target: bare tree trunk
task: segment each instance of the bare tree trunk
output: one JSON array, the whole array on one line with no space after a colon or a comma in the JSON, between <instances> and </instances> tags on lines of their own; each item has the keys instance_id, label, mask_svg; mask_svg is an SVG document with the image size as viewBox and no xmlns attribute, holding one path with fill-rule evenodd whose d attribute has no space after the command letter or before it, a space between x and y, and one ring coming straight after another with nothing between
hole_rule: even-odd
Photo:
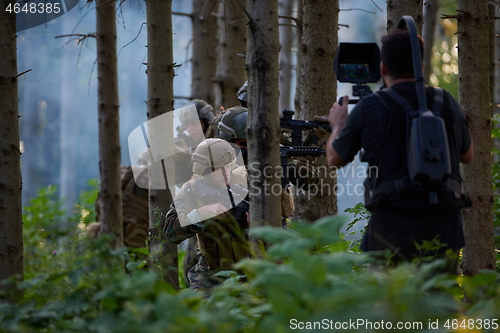
<instances>
[{"instance_id":1,"label":"bare tree trunk","mask_svg":"<svg viewBox=\"0 0 500 333\"><path fill-rule=\"evenodd\" d=\"M288 109L290 108L291 96L291 82L292 60L292 25L293 21L288 18L292 17L292 12L293 0L279 0L279 15L289 17L286 19L280 19L280 42L281 46L279 58L280 75L279 80L280 93L279 100L279 110Z\"/></svg>"},{"instance_id":2,"label":"bare tree trunk","mask_svg":"<svg viewBox=\"0 0 500 333\"><path fill-rule=\"evenodd\" d=\"M493 224L493 197L491 171L492 160L491 153L492 146L491 135L491 109L490 105L488 31L489 27L487 0L458 0L457 10L458 14L458 40L459 50L458 55L459 75L459 98L469 124L475 148L475 156L473 162L462 166L464 180L471 198L473 205L463 210L464 222L464 229L466 244L463 254L463 271L465 275L474 275L482 269L495 269L495 248Z\"/></svg>"},{"instance_id":3,"label":"bare tree trunk","mask_svg":"<svg viewBox=\"0 0 500 333\"><path fill-rule=\"evenodd\" d=\"M304 0L303 15L303 28L301 70L301 114L304 119L311 120L317 115L327 115L330 106L335 102L337 85L332 63L338 43L338 0ZM320 176L321 180L317 188L311 188L308 192L298 191L295 196L295 206L294 219L298 220L313 221L321 217L337 213L337 198L334 190L336 182L336 177L329 177L329 172L324 172ZM317 163L323 171L327 168L326 159L322 157L317 159Z\"/></svg>"},{"instance_id":4,"label":"bare tree trunk","mask_svg":"<svg viewBox=\"0 0 500 333\"><path fill-rule=\"evenodd\" d=\"M302 119L301 102L301 69L302 47L303 23L303 0L295 0L296 13L295 15L297 28L296 29L295 44L296 42L296 58L295 62L296 78L296 84L294 100L295 117L298 119Z\"/></svg>"},{"instance_id":5,"label":"bare tree trunk","mask_svg":"<svg viewBox=\"0 0 500 333\"><path fill-rule=\"evenodd\" d=\"M17 275L19 280L23 280L23 244L22 221L22 209L21 196L22 184L20 166L20 145L18 114L17 69L16 50L16 16L4 10L10 4L13 8L15 1L1 0L2 10L0 14L0 120L1 127L0 144L1 159L0 174L0 233L1 237L0 246L0 281L8 278ZM0 289L12 288L12 286L0 285Z\"/></svg>"},{"instance_id":6,"label":"bare tree trunk","mask_svg":"<svg viewBox=\"0 0 500 333\"><path fill-rule=\"evenodd\" d=\"M98 109L100 176L101 181L100 188L100 217L102 222L101 233L112 233L115 237L113 247L123 246L122 193L120 175L120 154L119 119L118 80L116 44L116 0L96 0L97 50L98 96Z\"/></svg>"},{"instance_id":7,"label":"bare tree trunk","mask_svg":"<svg viewBox=\"0 0 500 333\"><path fill-rule=\"evenodd\" d=\"M494 114L500 113L500 20L495 20L494 27L495 34L494 35L494 63L495 73L494 100ZM498 147L500 149L500 143Z\"/></svg>"},{"instance_id":8,"label":"bare tree trunk","mask_svg":"<svg viewBox=\"0 0 500 333\"><path fill-rule=\"evenodd\" d=\"M146 7L148 28L148 120L149 120L173 110L173 88L174 70L172 33L172 0L146 0ZM177 246L166 241L163 231L164 223L166 214L172 201L172 195L168 189L149 189L149 210L151 235L149 245L151 256L155 269L159 272L161 278L175 287L179 289L177 253Z\"/></svg>"},{"instance_id":9,"label":"bare tree trunk","mask_svg":"<svg viewBox=\"0 0 500 333\"><path fill-rule=\"evenodd\" d=\"M278 63L279 49L278 0L261 1L257 0L248 0L249 26L247 59L249 104L248 127L247 136L249 148L249 171L250 193L250 218L252 226L267 225L281 227L281 180L275 172L280 164L279 153L279 132L280 132L278 104L279 87L278 83L279 77Z\"/></svg>"},{"instance_id":10,"label":"bare tree trunk","mask_svg":"<svg viewBox=\"0 0 500 333\"><path fill-rule=\"evenodd\" d=\"M205 100L209 104L213 106L215 102L214 84L216 64L216 57L215 50L217 43L217 19L212 13L213 6L210 1L202 0L193 0L192 23L193 27L192 56L192 73L191 96L193 98Z\"/></svg>"},{"instance_id":11,"label":"bare tree trunk","mask_svg":"<svg viewBox=\"0 0 500 333\"><path fill-rule=\"evenodd\" d=\"M414 18L418 33L422 35L423 15L422 0L387 0L387 32L392 31L396 27L400 20L402 16L406 15L410 15Z\"/></svg>"},{"instance_id":12,"label":"bare tree trunk","mask_svg":"<svg viewBox=\"0 0 500 333\"><path fill-rule=\"evenodd\" d=\"M239 104L237 93L239 89L246 80L245 60L237 54L245 55L247 46L246 33L246 26L247 18L244 11L236 0L227 0L219 2L219 16L218 47L217 52L218 56L216 80L216 107L217 111L221 107L228 108Z\"/></svg>"},{"instance_id":13,"label":"bare tree trunk","mask_svg":"<svg viewBox=\"0 0 500 333\"><path fill-rule=\"evenodd\" d=\"M492 98L493 112L494 115L500 114L500 45L500 20L494 20L493 30L490 34L490 38L493 38L490 41L490 48L492 67L492 81L490 81L492 94L491 97ZM495 148L500 150L500 140L495 138L493 140L493 145ZM500 156L497 154L493 154L493 163L500 163ZM492 7L495 11L492 15L490 11L490 16L495 16L498 9L498 5ZM497 188L496 191L497 195L500 195L500 188ZM500 128L500 124L496 124L496 128Z\"/></svg>"},{"instance_id":14,"label":"bare tree trunk","mask_svg":"<svg viewBox=\"0 0 500 333\"><path fill-rule=\"evenodd\" d=\"M423 28L422 36L424 40L424 60L423 58L424 66L424 81L427 85L429 82L432 66L431 61L433 53L433 48L436 25L437 17L437 12L439 8L439 0L433 0L425 2L423 13L424 17Z\"/></svg>"}]
</instances>

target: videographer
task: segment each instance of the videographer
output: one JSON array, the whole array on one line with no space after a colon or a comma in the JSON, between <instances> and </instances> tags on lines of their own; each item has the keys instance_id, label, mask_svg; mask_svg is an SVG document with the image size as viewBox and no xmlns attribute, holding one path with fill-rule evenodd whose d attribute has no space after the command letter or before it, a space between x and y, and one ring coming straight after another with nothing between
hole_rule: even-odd
<instances>
[{"instance_id":1,"label":"videographer","mask_svg":"<svg viewBox=\"0 0 500 333\"><path fill-rule=\"evenodd\" d=\"M332 133L327 143L327 159L330 166L341 167L352 161L354 157L362 147L365 151L364 158L368 163L372 172L365 182L365 192L368 184L372 186L365 195L365 204L372 213L360 248L365 251L384 251L388 249L394 253L393 262L410 261L418 257L427 256L438 257L444 255L449 248L456 254L465 244L462 227L460 185L461 179L458 162L469 163L473 160L473 145L463 113L456 100L447 92L430 87L425 88L427 103L430 110L440 109L440 116L444 119L449 144L451 171L451 178L459 187L438 192L440 204L430 204L428 192L408 185L407 140L407 112L403 105L408 102L413 110L419 110L412 61L410 38L408 31L398 29L383 37L382 42L380 70L386 88L362 98L348 116L348 96L343 97L342 106L335 102L330 111L330 120ZM458 272L456 256L454 260L449 260L446 270L454 273ZM423 41L419 36L420 51L423 55ZM425 241L431 242L434 246L421 246Z\"/></svg>"}]
</instances>

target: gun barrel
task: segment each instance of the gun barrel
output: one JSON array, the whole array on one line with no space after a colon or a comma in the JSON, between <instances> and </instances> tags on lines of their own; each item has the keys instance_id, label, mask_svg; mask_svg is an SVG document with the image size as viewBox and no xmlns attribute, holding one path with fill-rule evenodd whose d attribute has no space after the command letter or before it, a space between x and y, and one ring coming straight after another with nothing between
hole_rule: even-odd
<instances>
[{"instance_id":1,"label":"gun barrel","mask_svg":"<svg viewBox=\"0 0 500 333\"><path fill-rule=\"evenodd\" d=\"M280 150L282 156L285 157L300 157L309 155L315 157L322 155L326 153L325 149L321 149L317 147L309 146L297 146L293 147L281 147Z\"/></svg>"}]
</instances>

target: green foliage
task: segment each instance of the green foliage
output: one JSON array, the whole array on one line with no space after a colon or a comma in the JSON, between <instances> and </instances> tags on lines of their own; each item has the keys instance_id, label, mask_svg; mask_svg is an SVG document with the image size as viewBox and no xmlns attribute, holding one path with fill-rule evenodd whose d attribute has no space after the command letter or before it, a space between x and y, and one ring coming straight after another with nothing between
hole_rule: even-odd
<instances>
[{"instance_id":1,"label":"green foliage","mask_svg":"<svg viewBox=\"0 0 500 333\"><path fill-rule=\"evenodd\" d=\"M354 214L354 219L347 224L346 232L353 228L355 224L361 221L368 221L370 217L370 212L366 208L363 203L358 203L353 207L347 208L343 211ZM361 244L361 240L365 232L367 223L365 225L358 235L360 237L355 240L350 242L348 250L360 253L361 249L359 248ZM350 232L351 235L355 234L355 232Z\"/></svg>"},{"instance_id":2,"label":"green foliage","mask_svg":"<svg viewBox=\"0 0 500 333\"><path fill-rule=\"evenodd\" d=\"M79 218L81 223L87 225L92 222L96 222L95 202L96 202L99 190L99 183L97 179L89 179L88 185L90 189L81 193L78 202L75 206L76 214Z\"/></svg>"},{"instance_id":3,"label":"green foliage","mask_svg":"<svg viewBox=\"0 0 500 333\"><path fill-rule=\"evenodd\" d=\"M445 263L441 260L426 263L401 265L395 268L372 266L365 270L356 269L367 264L371 260L367 254L348 251L348 243L338 234L344 220L337 217L326 217L311 224L292 223L289 230L266 227L252 228L251 233L271 244L260 258L241 260L234 271L224 271L217 274L227 279L224 283L212 289L209 293L187 290L176 291L169 285L161 281L155 273L142 270L143 261L133 259L137 253L141 257L147 254L142 252L128 254L125 248L114 250L110 248L110 239L102 237L91 243L81 236L81 231L69 232L62 227L57 230L48 228L43 231L53 242L43 242L36 232L40 227L36 224L49 225L64 220L59 203L50 190L44 189L34 203L46 205L47 211L40 217L42 206L26 208L31 220L26 225L26 249L36 246L28 266L26 280L17 286L24 291L25 298L16 304L0 303L0 332L196 332L291 332L299 322L318 322L330 325L352 321L363 324L347 331L385 331L366 328L367 322L422 323L421 327L404 330L409 332L428 330L428 322L438 320L442 326L447 319L476 318L498 318L500 314L499 275L494 272L485 272L474 277L456 277L434 273L437 267ZM353 210L357 217L364 216L363 207L358 205ZM467 296L470 303L463 303L463 291ZM440 246L434 242L429 242L428 248Z\"/></svg>"}]
</instances>

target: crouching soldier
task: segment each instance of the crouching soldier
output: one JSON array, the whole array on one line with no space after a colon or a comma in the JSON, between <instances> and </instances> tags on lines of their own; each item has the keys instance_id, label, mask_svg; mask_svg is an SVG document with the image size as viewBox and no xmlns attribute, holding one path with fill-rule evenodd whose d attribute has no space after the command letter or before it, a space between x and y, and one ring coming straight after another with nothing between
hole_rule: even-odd
<instances>
[{"instance_id":1,"label":"crouching soldier","mask_svg":"<svg viewBox=\"0 0 500 333\"><path fill-rule=\"evenodd\" d=\"M215 275L219 270L233 269L233 264L242 259L249 256L249 245L246 232L249 227L246 212L244 206L237 203L247 203L243 199L247 194L231 189L230 183L231 171L235 168L236 158L235 151L228 142L220 139L207 139L198 145L192 157L194 177L184 185L176 196L170 210L167 214L165 228L166 237L168 241L177 244L190 237L197 236L200 253L198 263L188 271L187 275L191 289L209 289L223 280Z\"/></svg>"}]
</instances>

